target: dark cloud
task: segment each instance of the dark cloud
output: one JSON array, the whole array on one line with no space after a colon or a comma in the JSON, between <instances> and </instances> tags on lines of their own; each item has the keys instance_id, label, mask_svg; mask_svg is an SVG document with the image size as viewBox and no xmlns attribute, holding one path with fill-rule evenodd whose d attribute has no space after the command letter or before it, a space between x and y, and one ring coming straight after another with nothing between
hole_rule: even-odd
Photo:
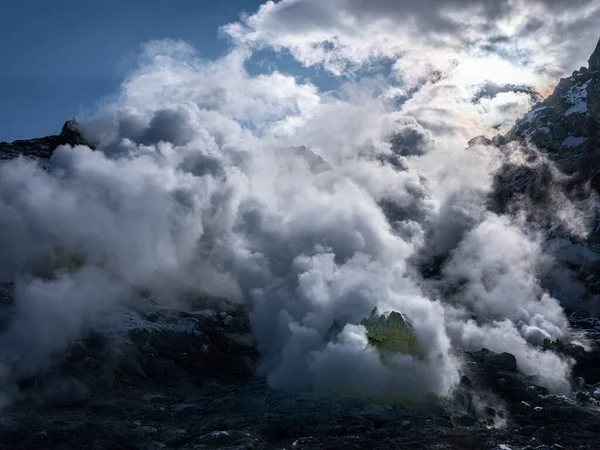
<instances>
[{"instance_id":1,"label":"dark cloud","mask_svg":"<svg viewBox=\"0 0 600 450\"><path fill-rule=\"evenodd\" d=\"M397 156L409 156L414 155L418 156L424 154L433 144L433 139L430 132L429 132L415 122L411 123L399 125L397 128L389 139L391 146L391 151Z\"/></svg>"},{"instance_id":2,"label":"dark cloud","mask_svg":"<svg viewBox=\"0 0 600 450\"><path fill-rule=\"evenodd\" d=\"M499 85L495 83L487 82L480 87L473 97L473 101L476 102L484 98L492 98L501 93L512 92L517 92L524 93L531 96L532 100L537 101L541 100L540 96L532 86L521 86L509 84L505 85Z\"/></svg>"}]
</instances>

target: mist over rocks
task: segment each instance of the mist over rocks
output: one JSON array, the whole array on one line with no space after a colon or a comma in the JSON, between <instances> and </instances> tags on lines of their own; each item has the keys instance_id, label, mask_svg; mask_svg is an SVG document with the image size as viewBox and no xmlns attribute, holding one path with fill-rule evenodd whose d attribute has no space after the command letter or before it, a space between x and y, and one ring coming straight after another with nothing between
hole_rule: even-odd
<instances>
[{"instance_id":1,"label":"mist over rocks","mask_svg":"<svg viewBox=\"0 0 600 450\"><path fill-rule=\"evenodd\" d=\"M541 239L522 222L486 210L494 173L503 159L485 141L464 152L454 129L428 128L401 112L391 110L365 86L355 86L361 94L342 100L320 95L314 86L280 74L250 76L243 67L244 55L235 51L218 62L202 63L185 44L167 42L149 46L142 67L123 83L121 97L85 126L97 145L94 151L78 142L55 149L44 170L34 161L19 159L4 162L0 168L3 255L0 259L2 281L15 283L15 316L1 339L5 383L44 369L87 329L101 329L116 308L139 305L143 290L159 305L185 307L185 298L208 295L247 303L260 360L257 370L275 388L348 392L372 398L422 398L429 393L448 397L461 378L461 349L477 350L483 347L515 354L520 369L562 393L569 388L570 361L539 347L544 339L568 339L568 323L557 300L539 284L544 261ZM404 313L412 325L421 355L381 355L369 343L361 322L374 309ZM448 257L438 279L422 278L418 267L441 254ZM343 327L335 342L327 341L327 332L335 320ZM235 101L214 101L226 91Z\"/></svg>"},{"instance_id":2,"label":"mist over rocks","mask_svg":"<svg viewBox=\"0 0 600 450\"><path fill-rule=\"evenodd\" d=\"M465 397L464 419L499 421L502 414L484 412L497 394L513 408L516 401L540 402L541 409L571 393L576 370L593 371L597 358L585 349L593 339L572 329L564 309L598 313L595 186L598 119L595 109L598 74L593 55L589 68L577 71L501 137L471 139L483 130L497 129L531 108L533 93L521 85L466 81L458 65L431 81L417 81L411 96L398 106L399 87L378 76L346 80L335 95L280 71L252 76L244 66L252 50L241 43L219 60L202 61L185 42L160 41L145 45L139 68L124 80L118 97L80 125L69 121L59 136L0 145L0 281L6 288L0 344L0 386L4 403L10 403L40 377L52 388L78 400L89 393L76 382L64 384L51 377L61 362L67 353L86 382L140 385L145 381L174 379L191 384L195 373L247 382L248 372L263 378L270 388L344 396L373 404ZM373 343L376 332L366 319L376 310L375 323L402 316L410 326L410 351L380 351ZM111 337L100 352L88 340L95 332ZM100 367L103 380L89 381L81 373ZM205 443L209 429L189 442ZM277 7L270 2L255 19ZM480 391L466 389L464 376Z\"/></svg>"},{"instance_id":3,"label":"mist over rocks","mask_svg":"<svg viewBox=\"0 0 600 450\"><path fill-rule=\"evenodd\" d=\"M6 158L0 163L0 405L10 411L10 421L0 423L0 435L9 447L30 438L38 447L62 441L68 427L54 424L59 417L73 429L72 449L89 444L89 427L103 432L102 446L125 437L143 448L211 446L269 448L269 445L295 445L300 448L339 445L339 435L362 448L416 442L427 431L434 441L466 448L500 448L506 441L522 447L537 438L567 444L575 433L586 437L583 448L594 448L597 418L598 321L564 312L581 311L596 315L598 299L595 187L586 165L593 160L593 94L586 90L586 113L580 103L584 84L588 90L598 72L580 70L506 134L489 140L470 132L495 123L501 109L447 79L424 85L400 109L376 81L348 81L343 96L322 92L314 84L280 73L250 75L243 64L248 55L241 48L216 61L203 61L184 43L163 41L147 45L138 70L124 80L119 97L81 125L65 124L60 145L54 137L1 145ZM571 136L582 144L546 153L535 138L550 128L550 146ZM40 412L36 429L48 435L28 437L24 429L33 404ZM579 120L554 125L554 119L577 105ZM96 425L80 423L78 409L84 403ZM518 106L529 105L526 91L508 95Z\"/></svg>"}]
</instances>

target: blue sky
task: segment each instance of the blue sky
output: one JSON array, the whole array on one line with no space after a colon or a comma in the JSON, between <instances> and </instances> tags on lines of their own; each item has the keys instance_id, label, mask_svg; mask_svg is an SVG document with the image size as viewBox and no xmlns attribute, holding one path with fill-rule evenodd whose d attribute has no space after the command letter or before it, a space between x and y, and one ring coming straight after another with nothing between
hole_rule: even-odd
<instances>
[{"instance_id":1,"label":"blue sky","mask_svg":"<svg viewBox=\"0 0 600 450\"><path fill-rule=\"evenodd\" d=\"M128 64L135 56L141 44L150 40L163 38L182 39L192 43L202 57L215 58L227 50L228 42L217 33L220 26L238 19L241 11L254 12L261 1L255 0L46 0L7 0L0 3L0 141L43 136L59 132L64 121L94 109L96 102L116 91L127 70Z\"/></svg>"}]
</instances>

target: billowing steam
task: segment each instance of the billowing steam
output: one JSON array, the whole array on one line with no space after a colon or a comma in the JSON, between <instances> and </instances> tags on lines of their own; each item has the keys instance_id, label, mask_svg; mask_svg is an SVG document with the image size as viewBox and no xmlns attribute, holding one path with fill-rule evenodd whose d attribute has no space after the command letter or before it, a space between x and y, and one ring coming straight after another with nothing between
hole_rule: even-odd
<instances>
[{"instance_id":1,"label":"billowing steam","mask_svg":"<svg viewBox=\"0 0 600 450\"><path fill-rule=\"evenodd\" d=\"M178 303L184 296L205 294L248 302L261 360L258 371L276 388L318 389L387 398L419 398L429 393L446 396L459 381L462 364L457 349L508 351L516 354L520 368L558 391L567 387L568 362L537 347L543 339L563 337L567 323L558 302L539 286L540 271L545 263L539 236L518 221L486 211L493 173L502 161L496 149L481 145L465 150L467 139L523 113L531 104L527 92L502 92L503 99L468 101L470 92L446 81L426 83L400 107L394 90L382 77L367 77L343 84L337 93L323 93L314 85L277 72L251 77L243 67L251 51L241 46L215 62L200 61L186 44L166 41L147 45L141 67L123 83L119 98L85 123L85 134L99 143L95 151L83 146L58 148L46 168L24 158L0 163L0 282L15 281L16 314L0 340L0 384L4 389L20 377L40 371L87 329L103 326L117 306L141 303L143 290L160 304ZM368 341L362 321L375 308L403 313L412 326L419 349L416 353L381 355ZM437 277L423 278L421 267L440 255L446 262ZM330 333L334 322L341 326L338 335Z\"/></svg>"}]
</instances>

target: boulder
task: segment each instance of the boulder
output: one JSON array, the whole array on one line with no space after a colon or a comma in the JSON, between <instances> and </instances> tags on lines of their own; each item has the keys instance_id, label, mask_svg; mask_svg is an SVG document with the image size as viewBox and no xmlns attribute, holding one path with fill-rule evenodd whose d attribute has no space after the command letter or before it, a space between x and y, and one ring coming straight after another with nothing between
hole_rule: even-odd
<instances>
[{"instance_id":1,"label":"boulder","mask_svg":"<svg viewBox=\"0 0 600 450\"><path fill-rule=\"evenodd\" d=\"M489 372L513 372L517 370L517 362L515 356L511 354L506 352L500 354L496 354L491 352L484 358L484 369Z\"/></svg>"}]
</instances>

